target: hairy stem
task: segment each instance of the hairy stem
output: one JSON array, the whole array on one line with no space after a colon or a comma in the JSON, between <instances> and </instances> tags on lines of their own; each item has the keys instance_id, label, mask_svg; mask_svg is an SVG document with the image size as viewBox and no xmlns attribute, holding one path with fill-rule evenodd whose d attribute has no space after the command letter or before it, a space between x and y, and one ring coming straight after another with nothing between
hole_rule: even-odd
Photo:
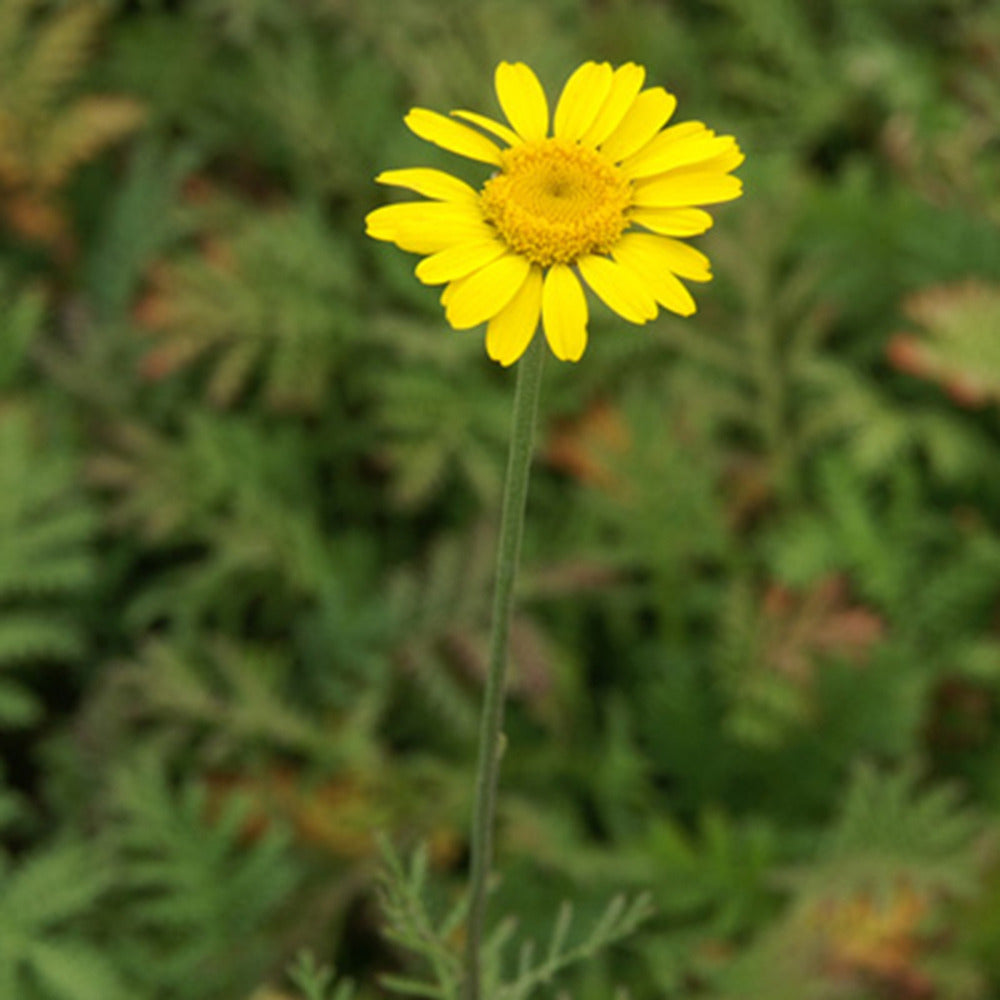
<instances>
[{"instance_id":1,"label":"hairy stem","mask_svg":"<svg viewBox=\"0 0 1000 1000\"><path fill-rule=\"evenodd\" d=\"M502 729L506 691L508 643L515 580L517 575L545 345L541 336L537 334L519 362L498 545L489 664L481 716L471 839L470 905L467 930L464 995L465 1000L479 1000L481 989L480 955L485 917L487 890L492 858L496 798L503 743Z\"/></svg>"}]
</instances>

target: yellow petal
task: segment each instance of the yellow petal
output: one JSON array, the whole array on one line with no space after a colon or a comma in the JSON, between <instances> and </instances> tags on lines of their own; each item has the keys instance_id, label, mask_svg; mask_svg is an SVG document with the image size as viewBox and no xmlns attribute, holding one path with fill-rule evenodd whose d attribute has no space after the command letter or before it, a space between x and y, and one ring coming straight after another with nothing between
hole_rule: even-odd
<instances>
[{"instance_id":1,"label":"yellow petal","mask_svg":"<svg viewBox=\"0 0 1000 1000\"><path fill-rule=\"evenodd\" d=\"M482 268L449 284L442 298L445 304L447 321L456 329L469 329L492 318L504 308L524 283L531 266L527 259L516 254L508 253Z\"/></svg>"},{"instance_id":2,"label":"yellow petal","mask_svg":"<svg viewBox=\"0 0 1000 1000\"><path fill-rule=\"evenodd\" d=\"M486 337L486 347L489 357L506 367L518 360L526 349L536 331L541 309L543 278L541 268L533 266L523 284L508 304L488 322Z\"/></svg>"},{"instance_id":3,"label":"yellow petal","mask_svg":"<svg viewBox=\"0 0 1000 1000\"><path fill-rule=\"evenodd\" d=\"M548 130L548 106L545 93L536 75L525 63L500 62L495 73L495 89L502 109L515 132L527 141L536 141L545 137Z\"/></svg>"},{"instance_id":4,"label":"yellow petal","mask_svg":"<svg viewBox=\"0 0 1000 1000\"><path fill-rule=\"evenodd\" d=\"M554 133L556 137L577 141L594 121L611 88L613 73L610 64L587 62L580 66L566 82L557 105L554 118Z\"/></svg>"},{"instance_id":5,"label":"yellow petal","mask_svg":"<svg viewBox=\"0 0 1000 1000\"><path fill-rule=\"evenodd\" d=\"M618 126L635 101L642 87L645 77L645 68L630 62L618 68L614 73L609 93L595 119L580 139L581 143L595 147L601 144Z\"/></svg>"},{"instance_id":6,"label":"yellow petal","mask_svg":"<svg viewBox=\"0 0 1000 1000\"><path fill-rule=\"evenodd\" d=\"M375 178L376 182L388 185L403 187L430 198L447 201L475 201L478 197L476 191L463 181L443 171L429 168L410 168L384 171Z\"/></svg>"},{"instance_id":7,"label":"yellow petal","mask_svg":"<svg viewBox=\"0 0 1000 1000\"><path fill-rule=\"evenodd\" d=\"M408 127L418 136L451 152L494 165L500 165L500 150L495 144L480 133L436 112L420 108L414 108L406 116L404 120Z\"/></svg>"},{"instance_id":8,"label":"yellow petal","mask_svg":"<svg viewBox=\"0 0 1000 1000\"><path fill-rule=\"evenodd\" d=\"M596 255L586 255L577 262L581 275L590 287L608 307L629 321L640 325L655 317L657 312L656 300L635 274L609 258Z\"/></svg>"},{"instance_id":9,"label":"yellow petal","mask_svg":"<svg viewBox=\"0 0 1000 1000\"><path fill-rule=\"evenodd\" d=\"M669 251L662 252L653 241L659 239L641 234L625 234L612 251L615 260L636 274L646 288L662 306L685 317L695 312L696 306L692 296L672 272L670 266L672 262Z\"/></svg>"},{"instance_id":10,"label":"yellow petal","mask_svg":"<svg viewBox=\"0 0 1000 1000\"><path fill-rule=\"evenodd\" d=\"M636 152L625 158L621 164L623 171L629 172L635 166L639 165L648 157L656 155L663 150L669 148L682 139L708 134L715 135L700 121L685 121L666 128L659 132Z\"/></svg>"},{"instance_id":11,"label":"yellow petal","mask_svg":"<svg viewBox=\"0 0 1000 1000\"><path fill-rule=\"evenodd\" d=\"M458 202L404 202L376 208L366 216L366 233L373 238L393 242L402 249L418 253L434 253L459 243L483 240L493 237L495 233L482 219L477 209Z\"/></svg>"},{"instance_id":12,"label":"yellow petal","mask_svg":"<svg viewBox=\"0 0 1000 1000\"><path fill-rule=\"evenodd\" d=\"M702 234L712 227L714 220L708 212L697 208L636 208L631 211L630 216L632 221L652 231L663 235L683 237Z\"/></svg>"},{"instance_id":13,"label":"yellow petal","mask_svg":"<svg viewBox=\"0 0 1000 1000\"><path fill-rule=\"evenodd\" d=\"M451 114L478 126L478 127L495 135L510 146L522 144L522 139L514 132L506 126L484 115L475 112L463 110L452 111Z\"/></svg>"},{"instance_id":14,"label":"yellow petal","mask_svg":"<svg viewBox=\"0 0 1000 1000\"><path fill-rule=\"evenodd\" d=\"M710 261L707 256L697 249L682 241L663 236L640 233L631 233L621 238L624 243L636 253L656 262L657 266L668 270L679 276L690 280L702 282L712 280Z\"/></svg>"},{"instance_id":15,"label":"yellow petal","mask_svg":"<svg viewBox=\"0 0 1000 1000\"><path fill-rule=\"evenodd\" d=\"M647 152L670 145L676 141L711 132L703 122L695 120L686 120L665 128L661 131L642 149L630 157L630 161L644 155Z\"/></svg>"},{"instance_id":16,"label":"yellow petal","mask_svg":"<svg viewBox=\"0 0 1000 1000\"><path fill-rule=\"evenodd\" d=\"M581 285L569 267L563 264L553 264L545 276L542 292L542 319L546 337L552 351L559 360L577 361L583 355L587 341L587 304Z\"/></svg>"},{"instance_id":17,"label":"yellow petal","mask_svg":"<svg viewBox=\"0 0 1000 1000\"><path fill-rule=\"evenodd\" d=\"M484 241L468 242L455 245L427 257L417 265L415 272L419 280L426 284L433 285L451 282L464 277L494 261L508 251L507 246L497 238Z\"/></svg>"},{"instance_id":18,"label":"yellow petal","mask_svg":"<svg viewBox=\"0 0 1000 1000\"><path fill-rule=\"evenodd\" d=\"M668 174L636 185L633 195L633 204L640 207L666 208L705 205L728 201L739 197L742 192L742 184L739 179L730 175L713 172L681 172Z\"/></svg>"},{"instance_id":19,"label":"yellow petal","mask_svg":"<svg viewBox=\"0 0 1000 1000\"><path fill-rule=\"evenodd\" d=\"M737 148L735 141L731 136L715 136L711 131L706 129L700 134L675 141L654 151L649 150L655 145L657 140L650 143L635 157L631 158L627 165L623 164L622 169L626 176L632 179L644 178L678 168L708 162L725 153L730 153Z\"/></svg>"},{"instance_id":20,"label":"yellow petal","mask_svg":"<svg viewBox=\"0 0 1000 1000\"><path fill-rule=\"evenodd\" d=\"M639 94L619 124L601 146L601 151L614 162L622 160L636 152L649 142L670 118L676 106L676 97L661 88L652 88Z\"/></svg>"},{"instance_id":21,"label":"yellow petal","mask_svg":"<svg viewBox=\"0 0 1000 1000\"><path fill-rule=\"evenodd\" d=\"M671 175L686 173L728 173L740 166L745 161L745 156L733 140L730 148L713 156L670 171Z\"/></svg>"}]
</instances>

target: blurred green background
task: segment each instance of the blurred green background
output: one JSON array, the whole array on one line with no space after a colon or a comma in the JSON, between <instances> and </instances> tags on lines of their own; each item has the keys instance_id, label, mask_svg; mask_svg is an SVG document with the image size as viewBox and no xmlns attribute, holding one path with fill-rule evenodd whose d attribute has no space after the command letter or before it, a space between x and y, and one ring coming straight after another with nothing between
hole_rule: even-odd
<instances>
[{"instance_id":1,"label":"blurred green background","mask_svg":"<svg viewBox=\"0 0 1000 1000\"><path fill-rule=\"evenodd\" d=\"M747 154L744 198L718 210L715 229L695 242L712 257L717 279L697 290L699 313L633 328L595 307L590 348L578 366L548 362L517 620L493 915L516 914L520 933L545 940L560 901L573 900L582 929L613 892L650 889L657 912L628 943L537 994L603 1000L621 983L633 998L974 1000L1000 993L1000 7L986 0L590 0L151 0L113 3L0 0L0 999L26 1000L300 1000L286 969L301 948L355 980L361 1000L388 996L378 975L411 971L408 958L379 932L377 829L407 850L424 841L441 904L461 891L496 521L514 377L486 360L480 331L454 333L406 254L363 237L363 214L392 196L371 180L380 169L427 164L482 175L409 135L401 117L411 105L496 111L491 72L500 59L528 61L552 95L581 60L635 61L680 98L678 115L736 135Z\"/></svg>"}]
</instances>

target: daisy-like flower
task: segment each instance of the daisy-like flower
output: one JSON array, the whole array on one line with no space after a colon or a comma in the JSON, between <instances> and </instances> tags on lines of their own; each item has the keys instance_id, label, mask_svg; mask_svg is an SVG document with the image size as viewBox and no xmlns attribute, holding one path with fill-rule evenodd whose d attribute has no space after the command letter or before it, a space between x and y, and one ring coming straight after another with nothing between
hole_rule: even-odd
<instances>
[{"instance_id":1,"label":"daisy-like flower","mask_svg":"<svg viewBox=\"0 0 1000 1000\"><path fill-rule=\"evenodd\" d=\"M742 182L730 173L745 159L732 136L718 136L699 121L666 126L676 107L676 98L660 87L644 89L645 69L635 64L584 63L570 76L557 103L550 127L549 107L541 84L527 64L502 62L495 72L495 90L509 126L472 111L453 111L452 118L420 107L411 110L404 121L416 135L449 151L491 165L495 170L478 191L447 172L426 168L391 170L378 175L377 182L409 189L432 200L392 204L372 211L366 218L368 235L425 256L415 269L423 283L445 286L441 299L448 322L456 329L470 329L486 322L486 350L492 359L509 366L523 354L541 322L552 352L561 360L578 361L587 344L588 306L580 278L612 311L639 325L656 317L659 306L681 315L693 314L696 304L680 278L698 282L711 280L708 257L679 239L704 233L713 221L701 207L739 197Z\"/></svg>"}]
</instances>

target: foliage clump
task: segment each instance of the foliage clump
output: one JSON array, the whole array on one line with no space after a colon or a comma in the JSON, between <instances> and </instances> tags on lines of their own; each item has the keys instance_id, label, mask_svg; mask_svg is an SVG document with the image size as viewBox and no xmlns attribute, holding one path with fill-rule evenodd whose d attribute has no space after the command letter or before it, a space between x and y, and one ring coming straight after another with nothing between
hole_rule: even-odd
<instances>
[{"instance_id":1,"label":"foliage clump","mask_svg":"<svg viewBox=\"0 0 1000 1000\"><path fill-rule=\"evenodd\" d=\"M458 986L476 712L482 690L492 555L512 380L484 360L479 331L447 331L433 290L414 281L405 256L364 242L362 218L384 196L372 176L412 160L399 118L409 106L481 106L499 59L525 58L550 86L584 57L634 62L747 149L746 193L703 239L718 272L695 316L624 331L595 302L585 364L548 366L512 651L514 658L486 971L492 998L714 997L747 1000L984 1000L1000 992L1000 354L998 12L973 0L718 4L288 0L3 0L0 4L0 891L0 997L21 1000L368 1000L390 993L450 1000Z\"/></svg>"}]
</instances>

